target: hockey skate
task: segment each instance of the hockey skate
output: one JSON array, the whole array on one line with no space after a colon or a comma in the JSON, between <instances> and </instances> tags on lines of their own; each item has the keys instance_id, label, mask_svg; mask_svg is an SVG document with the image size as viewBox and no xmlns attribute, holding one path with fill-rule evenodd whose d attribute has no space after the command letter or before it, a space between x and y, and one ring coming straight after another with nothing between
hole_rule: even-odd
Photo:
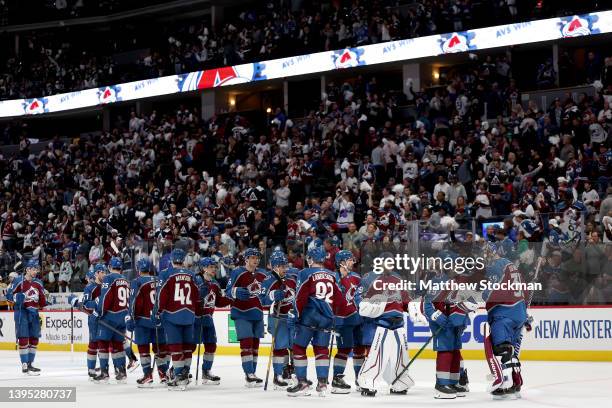
<instances>
[{"instance_id":1,"label":"hockey skate","mask_svg":"<svg viewBox=\"0 0 612 408\"><path fill-rule=\"evenodd\" d=\"M406 395L408 390L407 389L401 390L394 390L392 387L390 390L390 394L393 395Z\"/></svg>"},{"instance_id":2,"label":"hockey skate","mask_svg":"<svg viewBox=\"0 0 612 408\"><path fill-rule=\"evenodd\" d=\"M23 363L22 366L22 372L24 375L33 376L38 376L40 375L39 371L41 370L35 371L31 370L29 364L27 363Z\"/></svg>"},{"instance_id":3,"label":"hockey skate","mask_svg":"<svg viewBox=\"0 0 612 408\"><path fill-rule=\"evenodd\" d=\"M351 386L346 383L343 379L344 375L337 375L333 377L332 384L332 388L331 393L334 394L346 394L350 393L351 387Z\"/></svg>"},{"instance_id":4,"label":"hockey skate","mask_svg":"<svg viewBox=\"0 0 612 408\"><path fill-rule=\"evenodd\" d=\"M282 379L286 381L289 385L294 385L298 383L297 377L295 374L294 366L292 364L288 364L283 368Z\"/></svg>"},{"instance_id":5,"label":"hockey skate","mask_svg":"<svg viewBox=\"0 0 612 408\"><path fill-rule=\"evenodd\" d=\"M319 379L317 384L316 389L317 392L319 397L325 397L327 393L327 380L325 379Z\"/></svg>"},{"instance_id":6,"label":"hockey skate","mask_svg":"<svg viewBox=\"0 0 612 408\"><path fill-rule=\"evenodd\" d=\"M518 399L520 398L520 394L515 391L514 387L511 387L506 389L499 388L491 392L492 398L494 400L511 400Z\"/></svg>"},{"instance_id":7,"label":"hockey skate","mask_svg":"<svg viewBox=\"0 0 612 408\"><path fill-rule=\"evenodd\" d=\"M284 390L290 385L289 382L288 382L284 380L282 375L278 375L273 377L274 390Z\"/></svg>"},{"instance_id":8,"label":"hockey skate","mask_svg":"<svg viewBox=\"0 0 612 408\"><path fill-rule=\"evenodd\" d=\"M437 384L435 386L435 391L434 398L437 399L455 399L457 396L457 392L455 388L449 385L445 385Z\"/></svg>"},{"instance_id":9,"label":"hockey skate","mask_svg":"<svg viewBox=\"0 0 612 408\"><path fill-rule=\"evenodd\" d=\"M108 374L108 369L101 369L100 374L97 375L93 380L94 383L99 384L108 384L110 379L109 372Z\"/></svg>"},{"instance_id":10,"label":"hockey skate","mask_svg":"<svg viewBox=\"0 0 612 408\"><path fill-rule=\"evenodd\" d=\"M174 377L167 381L168 390L171 391L185 391L187 387L187 385L189 381L188 374L184 373L182 373L177 376Z\"/></svg>"},{"instance_id":11,"label":"hockey skate","mask_svg":"<svg viewBox=\"0 0 612 408\"><path fill-rule=\"evenodd\" d=\"M451 386L456 390L457 397L465 397L467 392L468 392L467 387L464 387L458 383Z\"/></svg>"},{"instance_id":12,"label":"hockey skate","mask_svg":"<svg viewBox=\"0 0 612 408\"><path fill-rule=\"evenodd\" d=\"M295 374L294 366L292 364L288 364L284 366L282 375L283 379L287 380L292 378Z\"/></svg>"},{"instance_id":13,"label":"hockey skate","mask_svg":"<svg viewBox=\"0 0 612 408\"><path fill-rule=\"evenodd\" d=\"M373 389L369 389L361 387L361 395L367 397L375 397L377 390Z\"/></svg>"},{"instance_id":14,"label":"hockey skate","mask_svg":"<svg viewBox=\"0 0 612 408\"><path fill-rule=\"evenodd\" d=\"M129 363L128 361L127 369L130 373L135 371L140 365L139 360L135 358L129 358Z\"/></svg>"},{"instance_id":15,"label":"hockey skate","mask_svg":"<svg viewBox=\"0 0 612 408\"><path fill-rule=\"evenodd\" d=\"M458 385L463 388L463 392L465 393L469 392L469 381L467 373L467 369L463 369L460 374Z\"/></svg>"},{"instance_id":16,"label":"hockey skate","mask_svg":"<svg viewBox=\"0 0 612 408\"><path fill-rule=\"evenodd\" d=\"M165 371L162 370L158 368L158 374L160 381L161 384L167 384L168 380L168 376Z\"/></svg>"},{"instance_id":17,"label":"hockey skate","mask_svg":"<svg viewBox=\"0 0 612 408\"><path fill-rule=\"evenodd\" d=\"M221 378L219 376L213 375L210 371L206 370L208 371L203 371L202 378L202 385L219 385L220 383Z\"/></svg>"},{"instance_id":18,"label":"hockey skate","mask_svg":"<svg viewBox=\"0 0 612 408\"><path fill-rule=\"evenodd\" d=\"M93 381L98 374L95 369L91 369L89 370L88 371L88 379L89 381Z\"/></svg>"},{"instance_id":19,"label":"hockey skate","mask_svg":"<svg viewBox=\"0 0 612 408\"><path fill-rule=\"evenodd\" d=\"M124 366L117 368L117 373L115 378L117 383L119 384L123 384L127 383L127 374L126 369Z\"/></svg>"},{"instance_id":20,"label":"hockey skate","mask_svg":"<svg viewBox=\"0 0 612 408\"><path fill-rule=\"evenodd\" d=\"M311 394L311 385L307 380L303 379L304 380L298 380L297 384L291 387L287 388L287 395L291 397L306 396L310 396Z\"/></svg>"},{"instance_id":21,"label":"hockey skate","mask_svg":"<svg viewBox=\"0 0 612 408\"><path fill-rule=\"evenodd\" d=\"M136 380L137 384L137 388L151 388L153 385L153 380L152 373L150 373L143 376L143 377Z\"/></svg>"},{"instance_id":22,"label":"hockey skate","mask_svg":"<svg viewBox=\"0 0 612 408\"><path fill-rule=\"evenodd\" d=\"M360 392L361 392L362 388L360 386L358 381L356 379L355 381L355 391Z\"/></svg>"},{"instance_id":23,"label":"hockey skate","mask_svg":"<svg viewBox=\"0 0 612 408\"><path fill-rule=\"evenodd\" d=\"M245 387L249 388L253 388L260 387L263 385L263 380L259 378L253 373L250 373L246 375L245 380L246 380Z\"/></svg>"},{"instance_id":24,"label":"hockey skate","mask_svg":"<svg viewBox=\"0 0 612 408\"><path fill-rule=\"evenodd\" d=\"M28 375L40 375L40 369L33 366L32 367L32 363L28 363L28 370L30 374ZM31 374L34 373L36 374Z\"/></svg>"}]
</instances>

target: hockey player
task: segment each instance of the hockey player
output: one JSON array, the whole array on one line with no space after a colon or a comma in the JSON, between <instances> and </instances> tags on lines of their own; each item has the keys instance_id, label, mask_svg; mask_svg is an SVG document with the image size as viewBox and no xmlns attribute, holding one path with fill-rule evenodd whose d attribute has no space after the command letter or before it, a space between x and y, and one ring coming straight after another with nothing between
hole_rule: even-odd
<instances>
[{"instance_id":1,"label":"hockey player","mask_svg":"<svg viewBox=\"0 0 612 408\"><path fill-rule=\"evenodd\" d=\"M292 309L295 296L296 283L294 278L287 276L288 261L286 255L281 251L274 251L270 258L270 265L272 272L266 279L263 284L262 304L270 306L270 312L268 316L268 332L274 336L273 363L273 368L274 376L273 383L275 389L285 389L289 384L283 377L284 368L288 365L289 361L290 334L287 319L288 312Z\"/></svg>"},{"instance_id":2,"label":"hockey player","mask_svg":"<svg viewBox=\"0 0 612 408\"><path fill-rule=\"evenodd\" d=\"M202 384L219 385L221 378L211 373L213 363L217 345L217 340L213 317L215 307L226 307L231 305L231 300L226 297L218 282L215 279L218 264L213 258L205 257L199 261L199 266L201 274L196 275L196 282L198 286L201 300L200 306L194 327L194 335L199 343L203 343L204 347L204 351L202 367Z\"/></svg>"},{"instance_id":3,"label":"hockey player","mask_svg":"<svg viewBox=\"0 0 612 408\"><path fill-rule=\"evenodd\" d=\"M126 329L134 333L134 342L138 347L143 373L143 377L136 380L138 388L150 388L153 384L153 374L151 362L150 347L152 343L158 368L158 374L162 383L167 382L167 365L165 351L165 334L162 329L155 327L151 318L156 296L156 281L151 274L153 267L148 258L141 258L136 265L139 276L130 283L130 302L129 313L126 317Z\"/></svg>"},{"instance_id":4,"label":"hockey player","mask_svg":"<svg viewBox=\"0 0 612 408\"><path fill-rule=\"evenodd\" d=\"M189 371L192 354L195 348L194 339L194 322L199 300L198 291L193 272L183 267L185 252L180 249L174 249L171 253L171 265L160 274L160 278L157 303L153 308L152 316L157 327L162 327L166 337L167 351L171 354L173 370L173 377L166 382L170 390L184 390L189 382Z\"/></svg>"},{"instance_id":5,"label":"hockey player","mask_svg":"<svg viewBox=\"0 0 612 408\"><path fill-rule=\"evenodd\" d=\"M452 399L465 396L468 389L466 385L460 382L462 357L461 353L462 343L461 338L464 330L469 323L468 313L478 308L476 303L465 300L460 302L454 301L457 295L454 291L444 290L440 291L429 291L423 298L423 313L427 319L434 337L433 347L436 352L436 381L434 399ZM449 277L443 270L436 275L432 277L432 281L439 282L448 281ZM454 259L458 254L446 252L438 256L445 262L446 259ZM450 275L453 271L447 271ZM463 281L458 278L456 280Z\"/></svg>"},{"instance_id":6,"label":"hockey player","mask_svg":"<svg viewBox=\"0 0 612 408\"><path fill-rule=\"evenodd\" d=\"M26 262L24 274L14 279L8 288L6 294L7 300L14 303L14 313L16 333L22 370L23 375L38 376L41 370L32 365L35 358L37 346L41 335L39 316L39 310L46 305L46 300L43 283L35 277L41 268L35 259L31 259Z\"/></svg>"},{"instance_id":7,"label":"hockey player","mask_svg":"<svg viewBox=\"0 0 612 408\"><path fill-rule=\"evenodd\" d=\"M76 295L70 295L68 299L71 305L75 308L85 311L88 315L88 325L89 337L87 353L87 364L89 380L93 381L97 375L96 370L96 362L98 358L98 317L92 313L96 310L96 299L100 296L102 282L107 272L106 265L99 263L93 266L93 270L87 274L89 282L84 289L82 298L80 301Z\"/></svg>"},{"instance_id":8,"label":"hockey player","mask_svg":"<svg viewBox=\"0 0 612 408\"><path fill-rule=\"evenodd\" d=\"M358 311L361 293L359 291L361 280L360 276L352 271L355 261L352 252L348 250L341 250L335 254L335 262L339 271L336 275L336 279L343 294L347 304L343 314L336 318L342 320L339 330L338 345L338 350L334 358L333 367L332 394L346 394L350 392L350 386L343 380L347 359L351 352L353 352L353 362L356 378L358 375L365 357L365 347L362 345L356 346L361 342L361 318Z\"/></svg>"},{"instance_id":9,"label":"hockey player","mask_svg":"<svg viewBox=\"0 0 612 408\"><path fill-rule=\"evenodd\" d=\"M108 383L110 378L108 372L110 351L116 374L115 380L119 383L127 383L126 360L123 344L124 337L116 332L125 333L125 319L127 315L129 300L129 281L121 274L122 262L119 258L113 257L109 261L110 273L103 278L99 297L96 302L96 308L93 314L99 319L98 330L97 336L98 340L100 365L101 370L99 375L94 378L95 383ZM112 327L115 331L108 327Z\"/></svg>"},{"instance_id":10,"label":"hockey player","mask_svg":"<svg viewBox=\"0 0 612 408\"><path fill-rule=\"evenodd\" d=\"M310 395L311 384L307 379L307 367L308 363L306 352L308 345L312 344L316 360L315 364L318 381L316 388L318 395L324 397L327 390L329 367L329 355L330 333L338 326L334 326L335 311L345 303L340 290L336 283L334 273L326 269L322 266L327 254L322 247L316 247L308 250L307 257L309 267L300 271L298 277L294 311L295 327L295 334L293 348L295 367L298 383L287 389L288 396Z\"/></svg>"},{"instance_id":11,"label":"hockey player","mask_svg":"<svg viewBox=\"0 0 612 408\"><path fill-rule=\"evenodd\" d=\"M488 390L492 395L494 399L512 399L521 397L518 392L522 385L521 366L517 355L514 351L519 345L523 327L528 321L524 292L520 290L514 291L495 290L491 291L485 290L482 295L486 303L490 333L485 339L485 352L488 364L494 379ZM485 276L489 282L505 284L522 282L522 275L510 261L497 255L497 248L492 243L487 243L484 252L485 262L487 266Z\"/></svg>"},{"instance_id":12,"label":"hockey player","mask_svg":"<svg viewBox=\"0 0 612 408\"><path fill-rule=\"evenodd\" d=\"M361 396L376 396L375 379L381 378L390 384L395 380L409 361L407 337L403 313L407 312L410 300L406 291L390 290L388 285L394 285L401 282L401 277L389 269L385 268L382 274L369 273L363 280L362 285L363 289L362 300L359 305L360 316L372 319L376 329L371 347L361 369L357 380L361 390ZM390 393L400 395L406 394L408 389L413 386L414 382L406 370L396 383L391 386Z\"/></svg>"},{"instance_id":13,"label":"hockey player","mask_svg":"<svg viewBox=\"0 0 612 408\"><path fill-rule=\"evenodd\" d=\"M237 337L240 342L242 365L246 378L246 386L251 388L262 386L263 380L255 376L260 339L264 337L263 310L260 298L262 291L262 283L267 276L264 270L258 268L261 256L260 252L254 248L249 248L244 252L245 265L234 269L231 274L226 289L226 296L232 300L231 317L235 323Z\"/></svg>"}]
</instances>

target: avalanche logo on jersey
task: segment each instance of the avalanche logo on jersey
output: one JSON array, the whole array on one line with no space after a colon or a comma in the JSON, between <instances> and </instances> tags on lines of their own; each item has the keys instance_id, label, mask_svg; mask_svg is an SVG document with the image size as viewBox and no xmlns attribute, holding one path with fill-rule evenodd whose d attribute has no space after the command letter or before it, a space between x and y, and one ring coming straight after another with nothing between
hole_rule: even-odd
<instances>
[{"instance_id":1,"label":"avalanche logo on jersey","mask_svg":"<svg viewBox=\"0 0 612 408\"><path fill-rule=\"evenodd\" d=\"M348 304L352 304L354 302L355 294L357 290L357 287L353 284L351 282L351 285L346 292L345 296L345 300L346 300Z\"/></svg>"},{"instance_id":2,"label":"avalanche logo on jersey","mask_svg":"<svg viewBox=\"0 0 612 408\"><path fill-rule=\"evenodd\" d=\"M294 302L295 296L296 294L294 289L290 287L286 287L285 292L285 297L282 301L282 305L291 304Z\"/></svg>"},{"instance_id":3,"label":"avalanche logo on jersey","mask_svg":"<svg viewBox=\"0 0 612 408\"><path fill-rule=\"evenodd\" d=\"M26 298L34 302L38 302L39 300L39 296L38 289L37 291L34 287L30 287L24 294Z\"/></svg>"},{"instance_id":4,"label":"avalanche logo on jersey","mask_svg":"<svg viewBox=\"0 0 612 408\"><path fill-rule=\"evenodd\" d=\"M247 287L251 295L259 296L262 292L262 287L260 282L256 280L257 281L254 281L250 284Z\"/></svg>"},{"instance_id":5,"label":"avalanche logo on jersey","mask_svg":"<svg viewBox=\"0 0 612 408\"><path fill-rule=\"evenodd\" d=\"M441 49L443 53L450 53L465 52L471 50L476 49L476 46L470 44L474 39L474 33L462 32L457 32L450 34L443 34L439 36L441 37L439 40Z\"/></svg>"},{"instance_id":6,"label":"avalanche logo on jersey","mask_svg":"<svg viewBox=\"0 0 612 408\"><path fill-rule=\"evenodd\" d=\"M205 296L204 301L204 303L203 308L207 309L209 308L213 308L215 307L216 299L216 294L212 291L211 291Z\"/></svg>"},{"instance_id":7,"label":"avalanche logo on jersey","mask_svg":"<svg viewBox=\"0 0 612 408\"><path fill-rule=\"evenodd\" d=\"M251 64L245 64L234 66L228 66L208 70L192 72L178 76L178 86L181 92L191 91L201 89L207 89L217 87L244 83L262 80L266 80L265 69L265 64L259 63L253 63Z\"/></svg>"},{"instance_id":8,"label":"avalanche logo on jersey","mask_svg":"<svg viewBox=\"0 0 612 408\"><path fill-rule=\"evenodd\" d=\"M119 86L106 86L108 87L98 89L98 100L100 104L114 103L118 101L117 94L119 91Z\"/></svg>"},{"instance_id":9,"label":"avalanche logo on jersey","mask_svg":"<svg viewBox=\"0 0 612 408\"><path fill-rule=\"evenodd\" d=\"M46 106L47 102L46 98L39 99L36 98L32 99L26 99L22 104L26 115L32 115L39 114L47 112L47 108Z\"/></svg>"},{"instance_id":10,"label":"avalanche logo on jersey","mask_svg":"<svg viewBox=\"0 0 612 408\"><path fill-rule=\"evenodd\" d=\"M347 49L334 51L332 56L334 65L336 69L350 68L362 65L366 65L365 61L361 60L361 58L364 52L363 48L345 48Z\"/></svg>"},{"instance_id":11,"label":"avalanche logo on jersey","mask_svg":"<svg viewBox=\"0 0 612 408\"><path fill-rule=\"evenodd\" d=\"M593 28L593 24L597 21L598 17L594 15L586 15L578 16L561 18L560 26L562 37L567 38L585 36L599 33L600 30Z\"/></svg>"}]
</instances>

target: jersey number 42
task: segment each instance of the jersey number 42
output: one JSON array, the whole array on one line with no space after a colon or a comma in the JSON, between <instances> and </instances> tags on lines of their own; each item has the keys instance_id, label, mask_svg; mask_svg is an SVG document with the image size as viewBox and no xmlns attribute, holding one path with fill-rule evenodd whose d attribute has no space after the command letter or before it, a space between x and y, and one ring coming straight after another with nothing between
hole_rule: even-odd
<instances>
[{"instance_id":1,"label":"jersey number 42","mask_svg":"<svg viewBox=\"0 0 612 408\"><path fill-rule=\"evenodd\" d=\"M179 303L182 305L192 305L191 296L191 287L189 284L177 282L175 285L174 297L174 301Z\"/></svg>"}]
</instances>

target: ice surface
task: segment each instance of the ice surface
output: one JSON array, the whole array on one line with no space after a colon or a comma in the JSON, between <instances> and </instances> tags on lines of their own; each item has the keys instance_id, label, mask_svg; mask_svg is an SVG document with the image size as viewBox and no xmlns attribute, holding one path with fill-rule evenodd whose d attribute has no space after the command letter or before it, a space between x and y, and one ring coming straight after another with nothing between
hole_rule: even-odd
<instances>
[{"instance_id":1,"label":"ice surface","mask_svg":"<svg viewBox=\"0 0 612 408\"><path fill-rule=\"evenodd\" d=\"M183 392L169 392L165 388L137 389L134 381L142 374L140 368L129 374L128 384L95 385L87 380L85 365L85 353L53 352L39 352L34 365L43 370L41 377L24 377L21 373L17 351L0 351L0 387L19 386L77 386L77 403L52 403L52 407L66 406L84 408L149 408L224 407L259 408L345 406L352 408L373 407L439 407L443 406L482 407L570 407L586 408L609 407L612 387L612 363L558 362L543 362L527 361L523 363L523 375L525 382L521 400L511 401L492 401L485 391L485 378L487 371L485 362L469 360L465 362L469 374L471 391L466 397L453 400L434 400L433 395L435 364L434 360L417 360L411 369L411 375L416 383L406 396L391 396L386 387L382 387L375 398L366 398L355 392L348 395L328 395L325 399L314 395L307 397L289 398L281 390L245 389L239 356L217 356L212 372L222 377L221 385L192 386ZM267 357L261 356L256 374L263 378L265 373ZM46 404L0 403L2 407L40 407ZM353 384L354 375L350 359L346 371L348 383ZM309 360L310 379L314 379L314 359ZM192 368L194 375L196 361L194 357Z\"/></svg>"}]
</instances>

